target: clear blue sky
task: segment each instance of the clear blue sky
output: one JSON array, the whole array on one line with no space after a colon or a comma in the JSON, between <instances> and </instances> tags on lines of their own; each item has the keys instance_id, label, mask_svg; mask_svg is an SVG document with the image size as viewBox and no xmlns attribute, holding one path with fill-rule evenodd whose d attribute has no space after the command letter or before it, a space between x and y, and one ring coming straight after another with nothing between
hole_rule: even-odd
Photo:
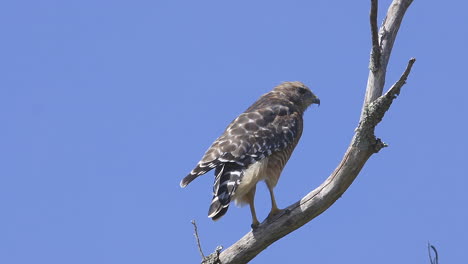
<instances>
[{"instance_id":1,"label":"clear blue sky","mask_svg":"<svg viewBox=\"0 0 468 264\"><path fill-rule=\"evenodd\" d=\"M0 263L10 264L23 263L198 263L200 259L192 233L191 219L197 219L204 252L209 254L218 245L229 246L251 229L249 209L232 207L218 223L207 218L213 174L206 174L183 190L178 182L193 168L212 141L220 135L228 123L260 96L282 81L299 80L309 85L322 101L320 108L313 107L305 113L305 129L301 141L286 168L276 189L279 206L284 207L296 201L321 183L335 168L349 143L358 120L368 73L370 38L368 21L369 1L4 1L0 8L1 41L0 48ZM468 142L467 65L468 19L466 2L415 1L408 11L397 39L387 75L387 88L398 78L412 55L418 59L407 84L376 132L390 146L371 158L349 190L326 212L302 228L271 246L250 263L428 263L426 246L429 241L438 247L442 263L460 263L465 260L468 243L468 174L466 170ZM271 204L263 183L257 193L258 218L265 218ZM381 1L379 15L380 25L390 1Z\"/></svg>"}]
</instances>

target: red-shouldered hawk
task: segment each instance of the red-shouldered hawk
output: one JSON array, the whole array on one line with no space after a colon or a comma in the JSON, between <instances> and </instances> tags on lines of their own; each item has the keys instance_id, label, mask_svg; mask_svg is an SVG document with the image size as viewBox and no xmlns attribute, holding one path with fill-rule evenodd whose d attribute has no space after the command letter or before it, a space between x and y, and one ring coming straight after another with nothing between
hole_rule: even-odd
<instances>
[{"instance_id":1,"label":"red-shouldered hawk","mask_svg":"<svg viewBox=\"0 0 468 264\"><path fill-rule=\"evenodd\" d=\"M312 93L310 89L301 82L285 82L277 86L271 91L262 96L242 114L229 124L224 133L212 144L196 167L180 182L180 186L184 187L196 178L215 168L215 177L212 200L207 217L217 220L227 212L230 203L233 199L238 205L249 204L252 216L252 228L260 225L255 213L254 200L256 185L259 181L265 181L271 196L271 210L269 217L279 212L275 199L273 190L287 161L290 157L301 136L303 128L303 112L312 104L320 104L319 98Z\"/></svg>"}]
</instances>

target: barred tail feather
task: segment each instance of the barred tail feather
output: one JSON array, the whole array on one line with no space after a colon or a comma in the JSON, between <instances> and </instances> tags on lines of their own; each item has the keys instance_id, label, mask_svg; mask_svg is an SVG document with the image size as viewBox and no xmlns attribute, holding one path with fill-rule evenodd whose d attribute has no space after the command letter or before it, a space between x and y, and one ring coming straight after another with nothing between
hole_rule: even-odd
<instances>
[{"instance_id":1,"label":"barred tail feather","mask_svg":"<svg viewBox=\"0 0 468 264\"><path fill-rule=\"evenodd\" d=\"M240 179L243 173L242 169L238 164L232 165L228 164L224 164L222 167L218 167L215 172L216 176L215 181L213 188L213 198L208 213L208 217L214 219L212 220L217 220L223 216L227 211L232 197L235 193L236 189L240 182Z\"/></svg>"},{"instance_id":2,"label":"barred tail feather","mask_svg":"<svg viewBox=\"0 0 468 264\"><path fill-rule=\"evenodd\" d=\"M185 187L192 181L200 175L194 174L189 174L189 175L182 179L180 183L180 187L184 188Z\"/></svg>"},{"instance_id":3,"label":"barred tail feather","mask_svg":"<svg viewBox=\"0 0 468 264\"><path fill-rule=\"evenodd\" d=\"M209 208L208 217L215 221L222 217L227 211L229 207L229 201L227 204L223 205L216 195L214 196Z\"/></svg>"},{"instance_id":4,"label":"barred tail feather","mask_svg":"<svg viewBox=\"0 0 468 264\"><path fill-rule=\"evenodd\" d=\"M186 177L181 180L180 185L183 189L185 187L191 182L199 176L204 174L216 167L217 165L216 161L211 161L213 162L203 163L199 163Z\"/></svg>"}]
</instances>

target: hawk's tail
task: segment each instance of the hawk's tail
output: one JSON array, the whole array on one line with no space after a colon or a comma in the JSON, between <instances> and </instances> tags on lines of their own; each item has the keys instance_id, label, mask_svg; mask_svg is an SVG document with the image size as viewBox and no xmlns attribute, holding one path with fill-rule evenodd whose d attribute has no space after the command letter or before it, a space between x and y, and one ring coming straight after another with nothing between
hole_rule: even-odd
<instances>
[{"instance_id":1,"label":"hawk's tail","mask_svg":"<svg viewBox=\"0 0 468 264\"><path fill-rule=\"evenodd\" d=\"M228 165L227 163L222 166L217 168L215 172L216 176L215 181L213 188L213 198L208 213L208 217L214 219L212 220L217 220L223 216L227 212L232 196L234 195L243 173L243 171L237 164L233 166Z\"/></svg>"},{"instance_id":2,"label":"hawk's tail","mask_svg":"<svg viewBox=\"0 0 468 264\"><path fill-rule=\"evenodd\" d=\"M202 175L211 170L217 166L217 163L213 161L211 162L203 163L201 162L184 178L181 180L180 185L182 188L186 187L189 183L199 176Z\"/></svg>"}]
</instances>

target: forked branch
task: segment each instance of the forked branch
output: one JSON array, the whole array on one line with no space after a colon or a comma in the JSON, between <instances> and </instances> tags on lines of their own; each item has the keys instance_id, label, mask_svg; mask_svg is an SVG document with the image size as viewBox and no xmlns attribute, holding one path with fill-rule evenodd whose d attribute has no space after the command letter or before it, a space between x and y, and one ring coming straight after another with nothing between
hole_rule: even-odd
<instances>
[{"instance_id":1,"label":"forked branch","mask_svg":"<svg viewBox=\"0 0 468 264\"><path fill-rule=\"evenodd\" d=\"M394 0L391 4L388 10L385 18L379 30L379 34L378 41L375 40L372 23L377 16L377 8L371 8L371 12L370 16L371 22L371 28L373 39L373 47L371 52L371 56L369 68L370 69L368 79L366 90L366 94L364 99L363 108L383 94L387 67L394 43L400 26L405 13L407 9L414 0ZM377 5L377 0L371 0L371 5ZM376 42L378 42L378 49L376 46ZM378 55L375 54L376 51Z\"/></svg>"}]
</instances>

